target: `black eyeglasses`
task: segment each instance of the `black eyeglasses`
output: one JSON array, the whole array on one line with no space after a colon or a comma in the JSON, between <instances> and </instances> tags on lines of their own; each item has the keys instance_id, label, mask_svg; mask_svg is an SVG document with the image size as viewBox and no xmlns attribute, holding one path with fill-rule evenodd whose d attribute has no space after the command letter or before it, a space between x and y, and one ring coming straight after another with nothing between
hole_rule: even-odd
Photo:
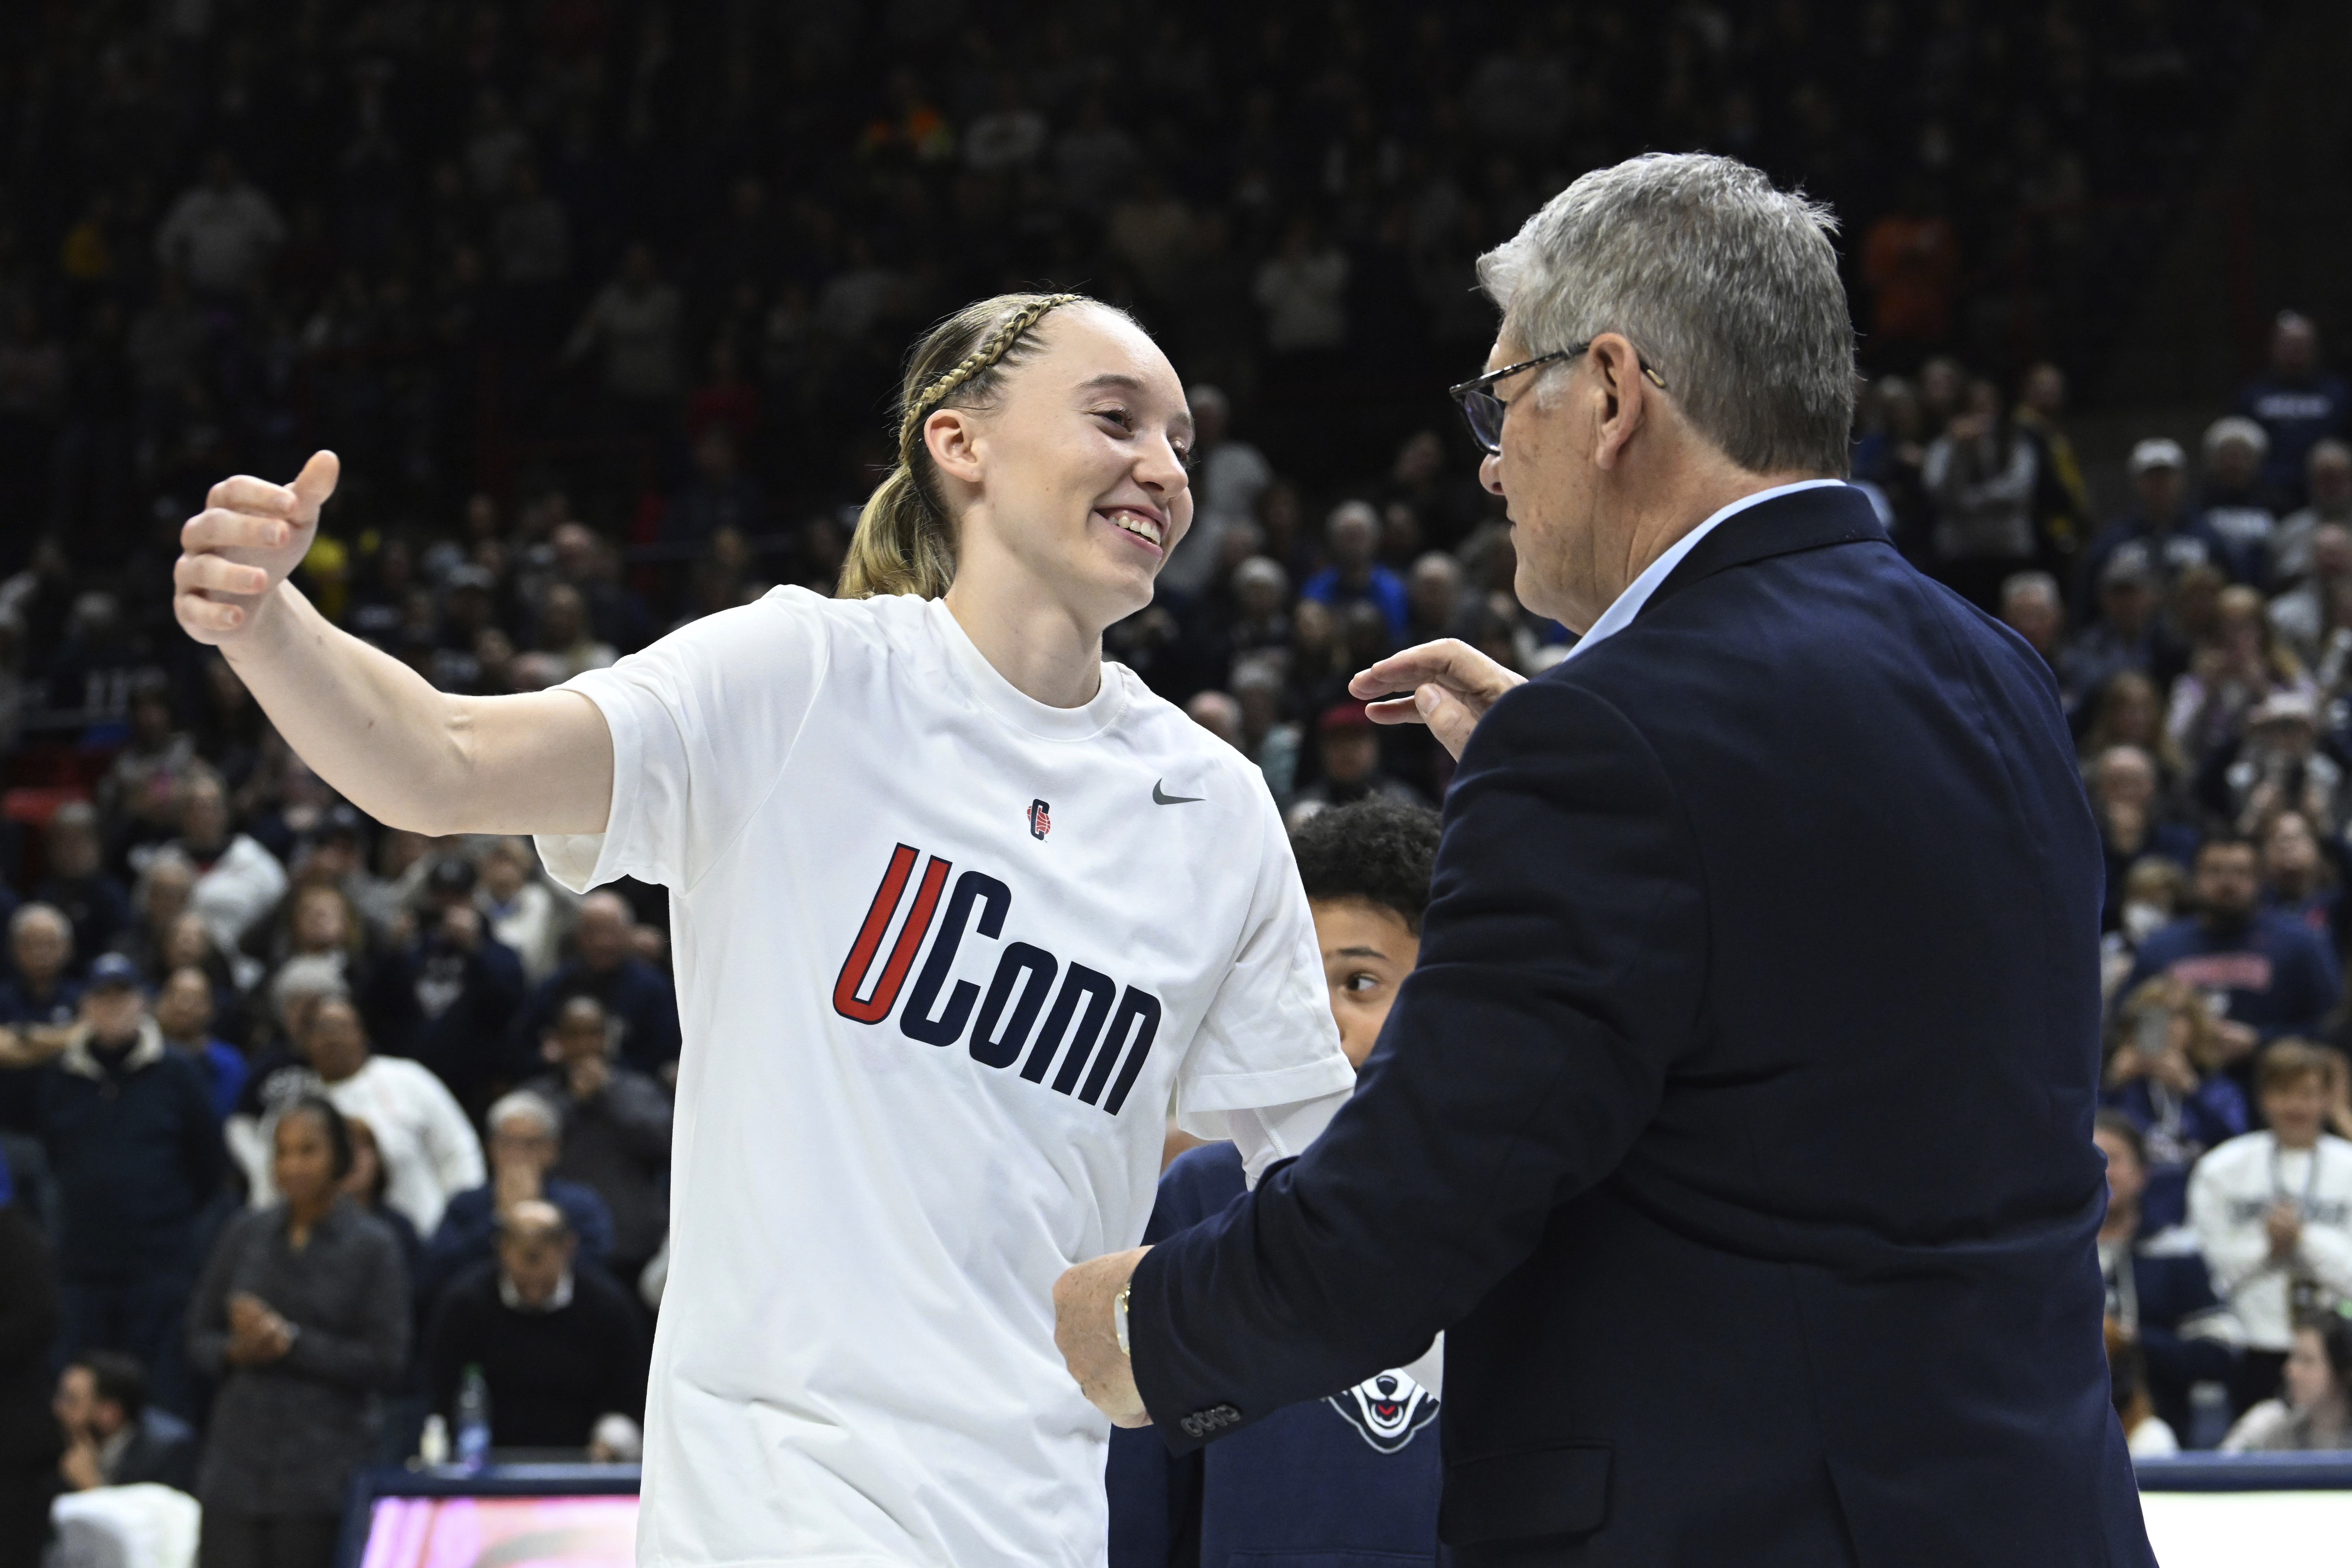
<instances>
[{"instance_id":1,"label":"black eyeglasses","mask_svg":"<svg viewBox=\"0 0 2352 1568\"><path fill-rule=\"evenodd\" d=\"M1588 351L1591 340L1558 351L1500 368L1448 388L1448 396L1459 405L1475 443L1486 454L1498 455L1507 405L1489 390L1504 379L1553 362L1573 359ZM1667 389L1663 378L1643 360L1637 359L1642 374L1662 390Z\"/></svg>"}]
</instances>

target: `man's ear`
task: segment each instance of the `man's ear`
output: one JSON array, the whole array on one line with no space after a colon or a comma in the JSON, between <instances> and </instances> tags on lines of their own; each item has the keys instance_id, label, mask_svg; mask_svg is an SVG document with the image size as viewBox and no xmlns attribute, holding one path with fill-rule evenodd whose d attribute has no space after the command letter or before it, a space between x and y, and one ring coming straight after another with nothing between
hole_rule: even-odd
<instances>
[{"instance_id":1,"label":"man's ear","mask_svg":"<svg viewBox=\"0 0 2352 1568\"><path fill-rule=\"evenodd\" d=\"M976 420L968 410L947 408L932 411L924 421L921 435L934 465L942 474L967 484L978 484L982 475L983 465L977 448L980 434Z\"/></svg>"},{"instance_id":2,"label":"man's ear","mask_svg":"<svg viewBox=\"0 0 2352 1568\"><path fill-rule=\"evenodd\" d=\"M1639 353L1623 335L1606 331L1594 339L1586 352L1599 384L1599 417L1594 455L1595 466L1604 469L1614 468L1629 443L1650 417L1649 399L1654 386L1643 375Z\"/></svg>"}]
</instances>

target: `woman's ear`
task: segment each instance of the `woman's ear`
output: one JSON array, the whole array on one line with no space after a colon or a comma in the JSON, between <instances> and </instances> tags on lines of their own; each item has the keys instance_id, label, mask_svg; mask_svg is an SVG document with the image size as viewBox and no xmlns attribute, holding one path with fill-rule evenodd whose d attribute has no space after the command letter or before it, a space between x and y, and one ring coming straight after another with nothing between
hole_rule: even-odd
<instances>
[{"instance_id":1,"label":"woman's ear","mask_svg":"<svg viewBox=\"0 0 2352 1568\"><path fill-rule=\"evenodd\" d=\"M968 410L945 408L933 411L924 420L921 435L935 467L946 476L966 484L980 483L984 467L978 448L980 434L976 420Z\"/></svg>"}]
</instances>

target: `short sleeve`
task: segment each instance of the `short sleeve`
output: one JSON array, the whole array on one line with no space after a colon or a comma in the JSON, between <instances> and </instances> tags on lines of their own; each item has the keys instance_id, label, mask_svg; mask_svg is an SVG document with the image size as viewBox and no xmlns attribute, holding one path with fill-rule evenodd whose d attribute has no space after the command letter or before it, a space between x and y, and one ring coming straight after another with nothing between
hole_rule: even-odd
<instances>
[{"instance_id":1,"label":"short sleeve","mask_svg":"<svg viewBox=\"0 0 2352 1568\"><path fill-rule=\"evenodd\" d=\"M1310 911L1278 813L1258 784L1261 834L1255 879L1245 923L1234 961L1197 1034L1179 1077L1176 1109L1179 1124L1201 1136L1224 1136L1215 1113L1290 1104L1352 1089L1355 1075L1340 1049L1338 1029L1331 1014Z\"/></svg>"},{"instance_id":2,"label":"short sleeve","mask_svg":"<svg viewBox=\"0 0 2352 1568\"><path fill-rule=\"evenodd\" d=\"M826 602L803 589L786 587L757 602L697 620L606 668L583 672L564 685L595 701L611 730L614 781L606 830L597 835L541 835L536 841L541 859L557 883L575 892L627 877L680 890L691 888L733 840L776 784L825 675L829 647Z\"/></svg>"}]
</instances>

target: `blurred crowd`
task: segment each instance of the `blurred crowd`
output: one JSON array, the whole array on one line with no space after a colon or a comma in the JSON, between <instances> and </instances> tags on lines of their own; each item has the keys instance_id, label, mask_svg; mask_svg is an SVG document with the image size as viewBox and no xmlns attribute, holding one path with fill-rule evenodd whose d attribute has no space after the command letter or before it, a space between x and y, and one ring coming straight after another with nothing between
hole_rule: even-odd
<instances>
[{"instance_id":1,"label":"blurred crowd","mask_svg":"<svg viewBox=\"0 0 2352 1568\"><path fill-rule=\"evenodd\" d=\"M2152 435L2107 474L2069 436L2068 376L2095 369L2263 30L2258 5L1856 4L1187 9L1181 14L919 0L680 6L626 0L175 0L5 9L0 28L0 1292L27 1328L0 1341L0 1530L59 1487L167 1479L303 1560L353 1463L404 1456L484 1407L499 1446L631 1453L662 1256L677 1020L659 889L558 890L521 839L428 840L366 820L293 757L225 663L178 636L167 610L176 527L229 472L289 477L314 446L339 449L347 479L297 580L331 616L452 691L537 690L786 583L832 591L850 519L889 453L885 407L903 347L942 310L1007 287L1076 286L1135 310L1193 384L1196 519L1151 607L1111 631L1109 653L1254 760L1292 816L1377 794L1442 801L1451 762L1418 731L1373 728L1345 679L1394 647L1450 635L1532 675L1572 640L1517 604L1510 532L1438 390L1478 369L1495 326L1471 264L1575 173L1651 145L1736 153L1836 205L1867 370L1853 468L1906 555L2010 625L2051 662L2106 846L2108 1265L2117 1402L2139 1445L2331 1446L2345 1436L2352 1346L2328 1312L2352 1287L2352 1110L2340 978L2352 853L2352 403L2310 321L2279 317L2263 370L2190 447Z\"/></svg>"}]
</instances>

